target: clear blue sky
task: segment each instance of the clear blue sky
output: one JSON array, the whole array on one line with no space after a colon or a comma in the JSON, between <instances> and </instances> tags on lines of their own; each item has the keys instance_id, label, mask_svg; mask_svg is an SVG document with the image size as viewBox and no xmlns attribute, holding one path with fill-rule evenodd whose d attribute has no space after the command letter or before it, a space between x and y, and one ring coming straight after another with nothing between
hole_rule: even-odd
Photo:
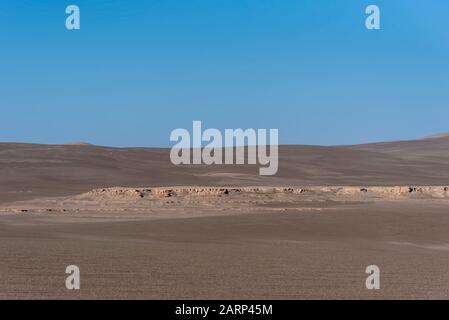
<instances>
[{"instance_id":1,"label":"clear blue sky","mask_svg":"<svg viewBox=\"0 0 449 320\"><path fill-rule=\"evenodd\" d=\"M449 130L449 1L445 0L351 0L72 0L1 0L0 5L0 141L51 143L85 141L102 145L125 146L170 146L169 135L173 128L191 128L193 120L202 120L206 127L223 128L279 128L280 144L343 144L412 138ZM365 28L365 6L376 3L381 9L381 31L370 31ZM81 31L65 30L65 6L75 4L81 8Z\"/></svg>"}]
</instances>

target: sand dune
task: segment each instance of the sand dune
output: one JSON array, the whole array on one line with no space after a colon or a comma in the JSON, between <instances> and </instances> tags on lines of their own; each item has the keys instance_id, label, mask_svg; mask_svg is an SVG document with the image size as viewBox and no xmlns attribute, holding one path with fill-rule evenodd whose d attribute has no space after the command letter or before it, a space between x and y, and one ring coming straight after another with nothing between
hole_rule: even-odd
<instances>
[{"instance_id":1,"label":"sand dune","mask_svg":"<svg viewBox=\"0 0 449 320\"><path fill-rule=\"evenodd\" d=\"M258 176L258 167L253 165L191 166L174 166L169 162L169 149L141 148L115 148L84 145L44 145L22 144L0 144L0 202L29 199L44 196L62 196L78 194L96 188L123 186L133 187L191 185L226 186L309 186L344 185L367 186L423 185L446 185L449 180L449 138L444 137L428 140L403 141L350 146L322 147L318 146L280 146L279 170L277 176Z\"/></svg>"},{"instance_id":2,"label":"sand dune","mask_svg":"<svg viewBox=\"0 0 449 320\"><path fill-rule=\"evenodd\" d=\"M123 149L85 145L56 145L0 144L0 298L155 298L209 298L285 299L296 298L449 298L449 277L447 272L449 235L449 137L442 136L428 139L349 146L281 146L278 176L259 176L257 166L174 166L169 162L169 149L127 148ZM65 290L65 267L71 264L79 265L82 276L82 289L76 292ZM365 267L373 263L381 268L381 291L365 289Z\"/></svg>"}]
</instances>

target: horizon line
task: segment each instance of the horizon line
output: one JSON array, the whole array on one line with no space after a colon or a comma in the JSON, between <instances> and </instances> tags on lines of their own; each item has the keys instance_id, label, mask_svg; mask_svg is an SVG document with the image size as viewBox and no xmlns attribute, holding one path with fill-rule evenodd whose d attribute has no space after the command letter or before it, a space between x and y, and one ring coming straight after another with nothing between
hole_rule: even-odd
<instances>
[{"instance_id":1,"label":"horizon line","mask_svg":"<svg viewBox=\"0 0 449 320\"><path fill-rule=\"evenodd\" d=\"M6 144L15 145L31 145L52 146L95 147L105 148L122 149L171 149L174 147L168 146L119 146L107 145L95 144L87 142L78 142L56 143L27 142L13 141L0 141L0 145ZM278 146L298 146L321 147L334 147L357 146L388 143L421 141L441 139L449 138L449 133L443 133L410 139L388 140L349 144L333 144L329 145L321 144L303 144L299 143L295 144L289 143L283 144L279 143ZM239 147L250 147L263 146L260 144L254 145L250 145L246 145L232 146L234 148ZM221 146L221 148L230 148L231 146ZM188 149L195 149L199 147L191 147ZM270 146L272 144L265 144L266 146ZM182 149L181 147L176 149Z\"/></svg>"}]
</instances>

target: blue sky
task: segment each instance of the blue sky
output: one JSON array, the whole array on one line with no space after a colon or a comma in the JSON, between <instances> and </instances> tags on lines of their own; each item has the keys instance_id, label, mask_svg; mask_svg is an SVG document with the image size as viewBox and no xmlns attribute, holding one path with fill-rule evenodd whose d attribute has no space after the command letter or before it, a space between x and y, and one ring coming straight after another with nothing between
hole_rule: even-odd
<instances>
[{"instance_id":1,"label":"blue sky","mask_svg":"<svg viewBox=\"0 0 449 320\"><path fill-rule=\"evenodd\" d=\"M280 143L333 145L413 138L449 130L449 2L445 0L370 0L132 0L72 0L1 0L0 5L0 141L51 143L83 141L101 145L124 146L170 146L169 135L174 128L191 128L193 120L201 120L207 128L278 128ZM68 31L65 27L65 6L77 4L81 11L81 31ZM374 3L381 8L381 30L375 31L365 29L365 7Z\"/></svg>"}]
</instances>

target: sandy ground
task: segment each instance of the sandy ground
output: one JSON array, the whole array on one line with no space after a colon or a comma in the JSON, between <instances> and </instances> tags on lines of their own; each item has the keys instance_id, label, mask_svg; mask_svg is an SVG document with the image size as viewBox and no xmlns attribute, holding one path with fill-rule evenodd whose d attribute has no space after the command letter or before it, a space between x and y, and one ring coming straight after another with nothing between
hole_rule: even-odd
<instances>
[{"instance_id":1,"label":"sandy ground","mask_svg":"<svg viewBox=\"0 0 449 320\"><path fill-rule=\"evenodd\" d=\"M366 299L449 298L449 192L449 138L436 138L416 141L341 147L281 147L280 172L276 177L260 177L253 166L175 168L167 162L167 149L119 149L88 146L57 146L0 144L0 299L90 298L217 299L234 299L361 298ZM81 291L68 291L65 287L65 267L74 264L81 268ZM381 290L365 289L365 268L373 263L381 269Z\"/></svg>"},{"instance_id":2,"label":"sandy ground","mask_svg":"<svg viewBox=\"0 0 449 320\"><path fill-rule=\"evenodd\" d=\"M275 176L259 176L259 165L221 165L207 166L203 165L183 166L172 165L169 160L169 149L146 148L117 148L77 145L0 144L0 203L44 197L75 195L97 188L124 186L134 187L199 185L218 186L318 186L341 185L346 186L357 185L387 186L406 185L449 185L449 137L432 139L349 146L324 147L318 146L279 146L279 170Z\"/></svg>"},{"instance_id":3,"label":"sandy ground","mask_svg":"<svg viewBox=\"0 0 449 320\"><path fill-rule=\"evenodd\" d=\"M0 298L149 298L158 299L265 298L284 299L309 298L449 298L449 274L446 269L449 262L449 218L446 203L400 201L366 204L320 211L264 212L257 214L246 214L165 219L135 218L130 219L75 217L69 218L59 215L8 215L0 217ZM65 289L65 267L71 264L77 264L81 270L81 291L69 291ZM365 267L373 263L381 268L381 289L376 291L365 290Z\"/></svg>"}]
</instances>

